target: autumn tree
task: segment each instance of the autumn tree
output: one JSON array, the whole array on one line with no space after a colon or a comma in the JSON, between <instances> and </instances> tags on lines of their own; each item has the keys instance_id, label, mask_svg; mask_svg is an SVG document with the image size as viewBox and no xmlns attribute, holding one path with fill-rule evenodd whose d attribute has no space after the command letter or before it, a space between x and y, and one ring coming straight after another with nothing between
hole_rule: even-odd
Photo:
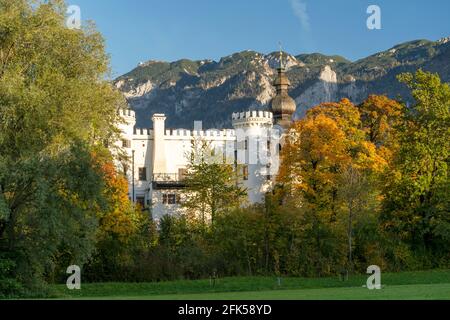
<instances>
[{"instance_id":1,"label":"autumn tree","mask_svg":"<svg viewBox=\"0 0 450 320\"><path fill-rule=\"evenodd\" d=\"M125 280L129 270L135 262L136 256L153 246L156 234L153 223L150 219L148 212L142 210L139 206L135 206L129 198L128 182L123 174L117 171L112 158L108 153L95 153L94 158L99 164L103 175L104 185L102 193L107 205L97 211L98 225L96 233L96 252L85 269L85 278L96 281L107 281L113 279L120 279Z\"/></svg>"},{"instance_id":2,"label":"autumn tree","mask_svg":"<svg viewBox=\"0 0 450 320\"><path fill-rule=\"evenodd\" d=\"M353 228L356 216L368 208L370 195L374 190L368 187L368 182L376 172L382 172L386 166L386 162L377 152L375 145L366 139L366 134L362 129L360 112L349 100L345 99L338 103L325 103L310 110L305 118L293 124L290 130L287 142L282 152L282 166L280 171L279 182L287 189L291 196L308 219L315 230L316 235L317 251L321 251L320 242L325 237L332 238L341 234L346 230L347 246L347 257L348 265L352 268Z\"/></svg>"},{"instance_id":3,"label":"autumn tree","mask_svg":"<svg viewBox=\"0 0 450 320\"><path fill-rule=\"evenodd\" d=\"M118 173L114 165L111 161L102 164L102 169L105 181L105 186L103 192L107 201L107 210L99 211L99 237L104 238L108 236L111 236L123 243L128 242L130 237L136 232L139 226L140 220L144 220L146 214L138 207L135 208L129 198L128 182L122 174Z\"/></svg>"},{"instance_id":4,"label":"autumn tree","mask_svg":"<svg viewBox=\"0 0 450 320\"><path fill-rule=\"evenodd\" d=\"M385 96L371 95L364 101L358 107L360 111L362 124L368 135L368 140L378 146L392 144L393 135L397 127L401 124L405 110L403 105L395 100L390 99Z\"/></svg>"},{"instance_id":5,"label":"autumn tree","mask_svg":"<svg viewBox=\"0 0 450 320\"><path fill-rule=\"evenodd\" d=\"M371 95L358 106L361 114L361 121L363 129L367 134L369 141L377 147L377 151L386 161L391 162L393 155L399 147L398 134L398 130L404 120L405 110L405 106L397 101L388 98L385 96Z\"/></svg>"}]
</instances>

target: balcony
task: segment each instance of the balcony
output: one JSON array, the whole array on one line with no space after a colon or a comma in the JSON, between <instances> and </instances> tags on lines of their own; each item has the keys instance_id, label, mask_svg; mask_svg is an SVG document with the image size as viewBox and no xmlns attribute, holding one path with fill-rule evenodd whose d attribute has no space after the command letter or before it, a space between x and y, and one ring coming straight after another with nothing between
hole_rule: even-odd
<instances>
[{"instance_id":1,"label":"balcony","mask_svg":"<svg viewBox=\"0 0 450 320\"><path fill-rule=\"evenodd\" d=\"M152 186L154 190L169 189L182 189L186 187L185 183L184 182L184 175L182 175L174 173L154 173L152 179Z\"/></svg>"}]
</instances>

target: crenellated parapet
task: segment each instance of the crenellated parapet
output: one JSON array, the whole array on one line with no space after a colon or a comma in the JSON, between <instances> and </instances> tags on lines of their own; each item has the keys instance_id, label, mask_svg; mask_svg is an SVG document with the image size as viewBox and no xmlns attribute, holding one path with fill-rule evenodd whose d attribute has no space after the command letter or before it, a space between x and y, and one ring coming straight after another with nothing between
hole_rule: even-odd
<instances>
[{"instance_id":1,"label":"crenellated parapet","mask_svg":"<svg viewBox=\"0 0 450 320\"><path fill-rule=\"evenodd\" d=\"M130 109L124 109L122 108L118 110L118 115L125 121L127 126L132 127L134 127L136 123L136 115L134 111Z\"/></svg>"},{"instance_id":2,"label":"crenellated parapet","mask_svg":"<svg viewBox=\"0 0 450 320\"><path fill-rule=\"evenodd\" d=\"M248 111L244 112L234 113L232 115L232 120L244 120L256 118L273 119L273 115L272 112L266 111Z\"/></svg>"},{"instance_id":3,"label":"crenellated parapet","mask_svg":"<svg viewBox=\"0 0 450 320\"><path fill-rule=\"evenodd\" d=\"M149 137L153 136L153 131L152 129L144 128L134 128L134 130L133 135L138 138Z\"/></svg>"},{"instance_id":4,"label":"crenellated parapet","mask_svg":"<svg viewBox=\"0 0 450 320\"><path fill-rule=\"evenodd\" d=\"M212 129L210 130L196 130L176 129L167 129L165 132L165 138L185 138L198 137L202 137L230 138L235 137L235 131L231 129L217 130Z\"/></svg>"},{"instance_id":5,"label":"crenellated parapet","mask_svg":"<svg viewBox=\"0 0 450 320\"><path fill-rule=\"evenodd\" d=\"M129 109L125 109L121 108L118 112L120 116L127 117L129 117L136 118L135 113L133 110Z\"/></svg>"},{"instance_id":6,"label":"crenellated parapet","mask_svg":"<svg viewBox=\"0 0 450 320\"><path fill-rule=\"evenodd\" d=\"M267 126L271 126L273 123L273 116L272 112L266 111L245 111L247 112L233 113L232 116L232 123L234 127L262 126L266 127Z\"/></svg>"}]
</instances>

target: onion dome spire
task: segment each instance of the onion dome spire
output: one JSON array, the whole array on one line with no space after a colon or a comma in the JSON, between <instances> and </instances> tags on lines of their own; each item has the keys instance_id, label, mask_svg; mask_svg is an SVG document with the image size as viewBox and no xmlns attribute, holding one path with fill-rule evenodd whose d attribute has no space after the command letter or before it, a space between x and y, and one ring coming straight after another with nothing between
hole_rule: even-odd
<instances>
[{"instance_id":1,"label":"onion dome spire","mask_svg":"<svg viewBox=\"0 0 450 320\"><path fill-rule=\"evenodd\" d=\"M283 53L280 45L280 54L279 52L280 64L278 70L277 68L278 74L273 84L276 89L276 95L273 99L271 103L271 110L274 116L275 124L277 124L284 128L288 128L292 122L292 117L296 110L296 104L294 100L289 96L288 91L291 84L287 77L285 67L283 64Z\"/></svg>"}]
</instances>

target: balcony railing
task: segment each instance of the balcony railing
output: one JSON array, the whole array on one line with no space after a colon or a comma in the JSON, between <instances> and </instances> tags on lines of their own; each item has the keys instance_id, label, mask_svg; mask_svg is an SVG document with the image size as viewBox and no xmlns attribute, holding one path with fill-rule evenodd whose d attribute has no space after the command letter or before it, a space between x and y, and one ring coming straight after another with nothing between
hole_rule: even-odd
<instances>
[{"instance_id":1,"label":"balcony railing","mask_svg":"<svg viewBox=\"0 0 450 320\"><path fill-rule=\"evenodd\" d=\"M185 187L184 180L184 175L181 175L173 173L154 173L153 176L152 182L154 190L155 189L176 188L183 188Z\"/></svg>"},{"instance_id":2,"label":"balcony railing","mask_svg":"<svg viewBox=\"0 0 450 320\"><path fill-rule=\"evenodd\" d=\"M152 181L157 182L179 182L184 180L184 176L174 173L155 173L154 175L153 173L153 177Z\"/></svg>"}]
</instances>

